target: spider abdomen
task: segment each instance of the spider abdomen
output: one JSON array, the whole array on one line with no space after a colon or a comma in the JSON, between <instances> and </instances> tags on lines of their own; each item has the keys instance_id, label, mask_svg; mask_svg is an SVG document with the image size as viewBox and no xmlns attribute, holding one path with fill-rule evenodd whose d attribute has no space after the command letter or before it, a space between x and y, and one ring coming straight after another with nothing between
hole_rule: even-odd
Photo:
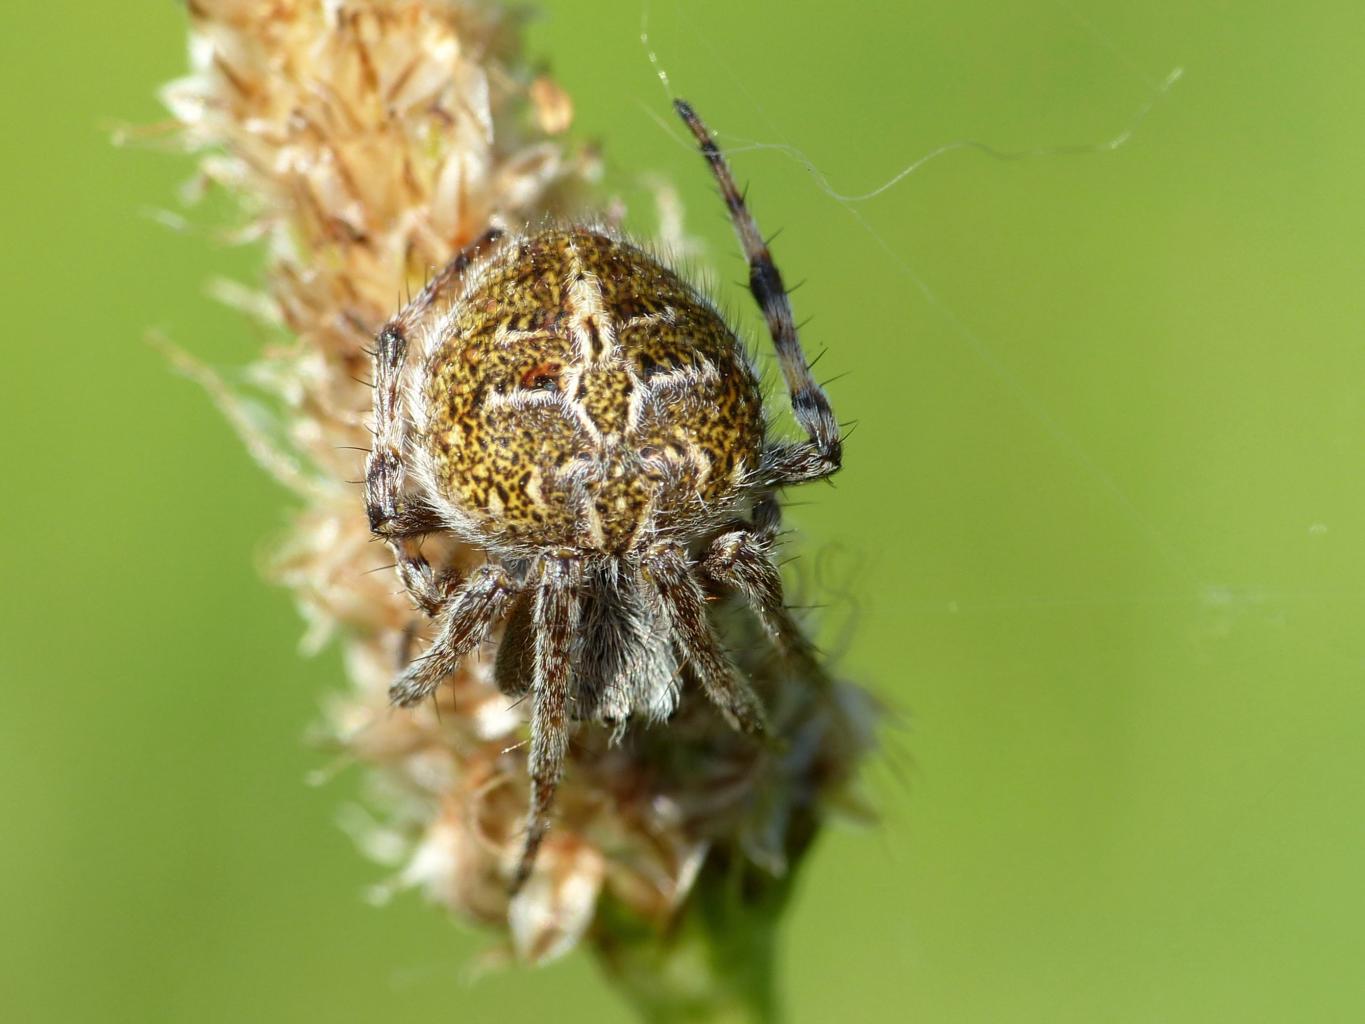
<instances>
[{"instance_id":1,"label":"spider abdomen","mask_svg":"<svg viewBox=\"0 0 1365 1024\"><path fill-rule=\"evenodd\" d=\"M429 334L419 389L419 441L437 491L494 542L511 547L623 553L654 539L690 539L735 504L757 466L764 435L759 384L731 329L700 295L646 253L624 242L584 228L550 230L501 245L473 270L463 294Z\"/></svg>"}]
</instances>

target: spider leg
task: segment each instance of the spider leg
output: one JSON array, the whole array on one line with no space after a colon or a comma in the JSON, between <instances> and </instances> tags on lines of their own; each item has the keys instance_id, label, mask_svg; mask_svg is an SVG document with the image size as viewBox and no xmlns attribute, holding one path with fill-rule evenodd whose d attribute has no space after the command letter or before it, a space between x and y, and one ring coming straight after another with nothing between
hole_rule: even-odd
<instances>
[{"instance_id":1,"label":"spider leg","mask_svg":"<svg viewBox=\"0 0 1365 1024\"><path fill-rule=\"evenodd\" d=\"M535 593L528 591L518 596L508 614L501 639L498 644L494 667L494 681L500 692L509 698L520 699L530 690L534 674L534 615Z\"/></svg>"},{"instance_id":2,"label":"spider leg","mask_svg":"<svg viewBox=\"0 0 1365 1024\"><path fill-rule=\"evenodd\" d=\"M751 687L735 673L708 618L705 595L684 555L675 548L666 548L649 555L644 562L644 569L657 588L665 614L671 626L679 651L694 670L708 696L733 726L747 733L760 733L766 728L765 714L761 703Z\"/></svg>"},{"instance_id":3,"label":"spider leg","mask_svg":"<svg viewBox=\"0 0 1365 1024\"><path fill-rule=\"evenodd\" d=\"M531 740L528 767L531 778L531 798L523 850L511 887L513 893L519 890L529 876L538 850L549 826L549 815L563 770L568 744L568 705L573 678L571 662L571 644L578 626L580 603L567 572L562 567L547 571L536 592L533 612L534 670Z\"/></svg>"},{"instance_id":4,"label":"spider leg","mask_svg":"<svg viewBox=\"0 0 1365 1024\"><path fill-rule=\"evenodd\" d=\"M456 286L480 249L494 243L502 233L492 228L448 262L420 294L378 331L373 359L375 437L365 467L365 498L371 531L386 540L396 557L398 576L418 607L433 616L447 598L443 581L438 579L411 538L443 528L431 507L416 503L404 493L404 454L408 425L402 402L402 386L409 339L431 313L439 299Z\"/></svg>"},{"instance_id":5,"label":"spider leg","mask_svg":"<svg viewBox=\"0 0 1365 1024\"><path fill-rule=\"evenodd\" d=\"M686 101L675 100L675 109L692 132L719 185L749 265L749 289L765 315L797 423L809 438L799 443L781 442L772 445L764 452L763 481L772 487L825 478L841 468L842 440L829 400L811 373L799 339L787 293L780 274L721 153L701 120Z\"/></svg>"},{"instance_id":6,"label":"spider leg","mask_svg":"<svg viewBox=\"0 0 1365 1024\"><path fill-rule=\"evenodd\" d=\"M438 610L438 634L426 652L410 664L390 687L390 698L396 705L409 706L429 696L458 666L461 659L484 639L492 624L503 615L519 589L501 566L489 564L474 573L455 590Z\"/></svg>"},{"instance_id":7,"label":"spider leg","mask_svg":"<svg viewBox=\"0 0 1365 1024\"><path fill-rule=\"evenodd\" d=\"M396 559L395 570L405 589L416 605L429 617L434 617L449 597L452 583L450 575L436 573L422 554L420 548L421 539L428 534L440 531L444 526L434 509L418 498L404 498L399 505L396 516L387 523L384 532L377 531L385 540Z\"/></svg>"},{"instance_id":8,"label":"spider leg","mask_svg":"<svg viewBox=\"0 0 1365 1024\"><path fill-rule=\"evenodd\" d=\"M705 579L741 594L751 603L765 632L782 651L791 656L807 656L811 651L810 643L785 606L780 573L772 559L773 548L780 524L780 507L771 491L755 505L754 523L716 536L699 564L699 571Z\"/></svg>"}]
</instances>

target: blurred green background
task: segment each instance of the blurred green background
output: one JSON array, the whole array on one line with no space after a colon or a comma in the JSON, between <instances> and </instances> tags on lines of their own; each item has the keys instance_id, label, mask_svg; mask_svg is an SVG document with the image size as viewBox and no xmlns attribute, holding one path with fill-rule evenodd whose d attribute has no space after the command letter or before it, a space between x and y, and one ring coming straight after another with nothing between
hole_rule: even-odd
<instances>
[{"instance_id":1,"label":"blurred green background","mask_svg":"<svg viewBox=\"0 0 1365 1024\"><path fill-rule=\"evenodd\" d=\"M683 146L639 37L642 19L673 83L722 134L790 281L802 316L842 417L861 421L836 488L812 488L793 515L826 588L832 641L851 623L842 669L882 693L901 719L869 779L884 825L830 830L809 866L787 928L785 989L793 1021L1356 1021L1365 1013L1365 345L1361 277L1365 269L1365 7L1357 3L851 3L546 2L529 38L577 100L579 137L603 139L614 183L644 231L654 220L639 171L675 180L723 280L744 276L702 163ZM3 32L5 368L3 547L0 998L11 1021L540 1021L627 1021L582 954L538 973L465 977L480 940L409 896L377 911L362 896L380 875L334 824L354 780L307 786L323 759L300 738L342 676L335 650L304 661L290 598L258 579L257 556L285 522L287 499L258 472L208 401L143 342L154 327L219 366L248 361L260 339L202 291L216 274L253 280L258 257L156 223L191 166L165 154L111 147L109 126L161 119L154 88L183 70L183 18L176 4L12 4ZM957 150L864 202L840 203L789 153L744 142L796 146L839 193L869 192L936 146L969 138L1014 151L1104 142L1127 129L1177 65L1187 73L1117 151L1008 160ZM724 296L756 328L739 287Z\"/></svg>"}]
</instances>

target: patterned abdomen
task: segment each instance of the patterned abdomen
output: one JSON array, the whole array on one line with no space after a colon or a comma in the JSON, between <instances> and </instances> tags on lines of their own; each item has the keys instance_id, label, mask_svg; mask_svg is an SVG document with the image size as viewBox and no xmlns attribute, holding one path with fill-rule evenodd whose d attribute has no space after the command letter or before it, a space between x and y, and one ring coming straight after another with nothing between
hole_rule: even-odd
<instances>
[{"instance_id":1,"label":"patterned abdomen","mask_svg":"<svg viewBox=\"0 0 1365 1024\"><path fill-rule=\"evenodd\" d=\"M507 547L623 552L660 539L689 540L732 506L744 477L756 468L764 435L758 381L730 329L705 300L645 252L600 233L578 228L548 231L506 244L486 260L428 342L422 442L429 453L440 493Z\"/></svg>"}]
</instances>

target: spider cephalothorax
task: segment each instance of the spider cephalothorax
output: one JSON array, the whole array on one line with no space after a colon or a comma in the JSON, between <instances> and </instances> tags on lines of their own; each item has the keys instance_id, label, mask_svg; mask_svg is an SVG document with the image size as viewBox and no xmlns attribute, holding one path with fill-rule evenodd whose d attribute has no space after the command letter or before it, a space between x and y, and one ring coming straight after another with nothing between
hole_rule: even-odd
<instances>
[{"instance_id":1,"label":"spider cephalothorax","mask_svg":"<svg viewBox=\"0 0 1365 1024\"><path fill-rule=\"evenodd\" d=\"M786 613L771 552L779 527L777 488L831 475L840 465L841 441L827 399L809 373L780 276L714 143L689 106L676 104L716 175L750 265L750 288L764 312L804 442L773 441L766 434L758 381L734 333L700 294L649 254L604 232L586 227L553 228L513 239L494 229L459 255L379 334L375 356L375 444L366 464L366 495L371 528L396 550L400 579L418 606L437 621L431 648L405 668L390 691L395 703L409 705L431 694L498 621L506 622L494 673L503 692L531 699L531 801L526 842L513 885L524 881L544 832L565 757L569 719L594 719L621 729L632 715L666 718L677 705L679 684L696 680L731 723L752 733L764 729L763 711L749 684L734 673L708 618L706 602L715 591L744 594L778 645L801 643ZM488 564L466 577L434 570L417 548L422 535L446 531L487 551Z\"/></svg>"}]
</instances>

